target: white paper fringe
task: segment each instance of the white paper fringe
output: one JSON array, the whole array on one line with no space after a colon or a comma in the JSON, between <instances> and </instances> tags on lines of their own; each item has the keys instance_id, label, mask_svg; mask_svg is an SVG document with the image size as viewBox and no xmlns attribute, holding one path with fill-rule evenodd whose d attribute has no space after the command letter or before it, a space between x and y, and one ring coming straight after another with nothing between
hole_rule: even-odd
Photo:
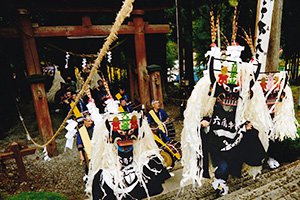
<instances>
[{"instance_id":1,"label":"white paper fringe","mask_svg":"<svg viewBox=\"0 0 300 200\"><path fill-rule=\"evenodd\" d=\"M181 134L181 138L182 158L181 162L183 166L183 171L182 175L183 177L180 183L180 187L184 187L188 181L192 180L194 185L201 185L202 173L202 163L199 165L197 162L197 158L201 157L200 158L202 162L203 153L202 152L202 143L200 133L200 122L204 116L211 116L215 102L215 98L212 98L213 94L210 96L208 95L210 87L209 75L206 75L197 83L189 99L188 100L186 109L184 113L184 126Z\"/></svg>"},{"instance_id":2,"label":"white paper fringe","mask_svg":"<svg viewBox=\"0 0 300 200\"><path fill-rule=\"evenodd\" d=\"M91 142L92 149L91 156L89 175L88 181L86 185L86 190L85 190L87 194L92 194L92 187L93 179L96 173L101 169L103 170L100 182L102 186L106 183L108 185L112 188L115 193L115 196L120 199L129 193L133 188L125 188L123 181L123 174L117 153L117 149L115 145L109 142L109 132L106 127L105 122L110 115L106 114L99 118L99 114L96 114L97 110L94 103L88 105L89 112L94 116L97 116L95 122L94 120L95 125L93 135ZM159 149L154 140L153 134L149 126L146 117L142 122L142 126L140 127L138 140L134 141L133 154L134 159L133 164L136 176L148 195L148 190L146 186L147 177L144 176L143 171L143 167L148 165L149 160L154 156L159 158L162 163L162 159L159 153Z\"/></svg>"},{"instance_id":3,"label":"white paper fringe","mask_svg":"<svg viewBox=\"0 0 300 200\"><path fill-rule=\"evenodd\" d=\"M255 70L254 66L250 63L244 63L241 69L242 79L242 87L240 95L241 97L238 102L237 110L236 115L236 125L237 127L246 122L246 121L250 121L254 128L259 131L259 138L265 150L267 151L269 144L269 135L273 129L273 125L271 117L270 117L267 105L266 106L264 95L261 87L257 81L254 84L251 90L253 91L253 96L250 100L249 91L250 87L250 81L255 79L253 73Z\"/></svg>"},{"instance_id":4,"label":"white paper fringe","mask_svg":"<svg viewBox=\"0 0 300 200\"><path fill-rule=\"evenodd\" d=\"M284 90L285 94L285 96L282 101L283 102L278 102L275 108L275 115L273 120L274 126L274 134L272 138L274 140L278 139L276 140L282 141L288 138L292 139L296 139L298 136L297 132L297 128L299 125L296 118L295 119L294 105L292 93L291 88L287 84Z\"/></svg>"},{"instance_id":5,"label":"white paper fringe","mask_svg":"<svg viewBox=\"0 0 300 200\"><path fill-rule=\"evenodd\" d=\"M42 158L46 161L50 161L51 159L48 155L48 154L47 150L46 145L43 150L43 154L44 158Z\"/></svg>"}]
</instances>

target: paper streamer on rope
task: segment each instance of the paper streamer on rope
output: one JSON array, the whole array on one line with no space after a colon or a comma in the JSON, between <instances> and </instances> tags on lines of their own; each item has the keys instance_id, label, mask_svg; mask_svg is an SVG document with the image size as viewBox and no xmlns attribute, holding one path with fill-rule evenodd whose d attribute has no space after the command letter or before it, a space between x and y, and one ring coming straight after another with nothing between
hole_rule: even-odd
<instances>
[{"instance_id":1,"label":"paper streamer on rope","mask_svg":"<svg viewBox=\"0 0 300 200\"><path fill-rule=\"evenodd\" d=\"M265 71L267 55L268 48L270 35L272 19L273 10L274 4L274 0L262 0L260 4L260 11L258 20L257 25L257 35L255 51L256 51L255 57L258 62L261 63L261 71Z\"/></svg>"},{"instance_id":2,"label":"paper streamer on rope","mask_svg":"<svg viewBox=\"0 0 300 200\"><path fill-rule=\"evenodd\" d=\"M78 124L77 122L71 119L67 121L68 125L64 128L68 131L67 132L65 136L65 138L67 138L65 146L65 150L64 148L65 152L67 148L72 149L73 149L74 139L74 137L77 131L76 128Z\"/></svg>"},{"instance_id":3,"label":"paper streamer on rope","mask_svg":"<svg viewBox=\"0 0 300 200\"><path fill-rule=\"evenodd\" d=\"M110 50L108 53L107 51L107 60L110 64L112 59L112 54Z\"/></svg>"},{"instance_id":4,"label":"paper streamer on rope","mask_svg":"<svg viewBox=\"0 0 300 200\"><path fill-rule=\"evenodd\" d=\"M86 66L87 61L86 58L83 58L82 63L82 68L85 68Z\"/></svg>"},{"instance_id":5,"label":"paper streamer on rope","mask_svg":"<svg viewBox=\"0 0 300 200\"><path fill-rule=\"evenodd\" d=\"M66 57L65 61L66 61L65 67L67 70L68 66L68 63L70 55L69 52L66 52Z\"/></svg>"},{"instance_id":6,"label":"paper streamer on rope","mask_svg":"<svg viewBox=\"0 0 300 200\"><path fill-rule=\"evenodd\" d=\"M43 150L43 154L44 158L42 158L46 161L50 161L51 159L48 155L48 154L47 150L46 145Z\"/></svg>"}]
</instances>

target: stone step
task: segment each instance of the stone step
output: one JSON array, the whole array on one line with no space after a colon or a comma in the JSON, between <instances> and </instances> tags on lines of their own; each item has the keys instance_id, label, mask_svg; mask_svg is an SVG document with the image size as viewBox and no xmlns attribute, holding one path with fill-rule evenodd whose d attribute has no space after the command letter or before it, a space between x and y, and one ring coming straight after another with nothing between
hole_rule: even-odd
<instances>
[{"instance_id":1,"label":"stone step","mask_svg":"<svg viewBox=\"0 0 300 200\"><path fill-rule=\"evenodd\" d=\"M299 187L300 181L298 177L297 179L293 181L283 185L282 187L278 187L277 189L269 191L266 193L262 195L271 199L279 199L284 197L285 196L289 195L289 194L294 192L297 191L297 187Z\"/></svg>"},{"instance_id":2,"label":"stone step","mask_svg":"<svg viewBox=\"0 0 300 200\"><path fill-rule=\"evenodd\" d=\"M277 169L268 172L261 175L256 179L255 180L251 179L246 180L248 181L244 181L241 178L241 182L234 185L233 184L229 182L228 184L230 188L230 193L225 197L229 197L235 198L243 196L248 193L252 193L254 191L258 188L262 188L265 185L271 184L274 182L278 182L278 184L280 184L288 177L292 179L288 180L287 181L293 181L292 177L297 175L299 179L300 163L300 162L296 162L286 165L285 165ZM293 172L297 172L294 174L289 170L294 169Z\"/></svg>"},{"instance_id":3,"label":"stone step","mask_svg":"<svg viewBox=\"0 0 300 200\"><path fill-rule=\"evenodd\" d=\"M230 193L224 197L219 198L222 199L251 199L255 198L262 199L270 199L274 197L280 196L283 198L293 198L293 196L297 196L295 192L299 186L300 174L300 159L298 161L288 164L282 166L276 169L270 171L266 170L254 180L249 176L245 175L241 178L233 179L229 179L228 184L230 189ZM178 194L179 188L179 183L174 183L173 187L178 187L177 189L173 188L171 192L160 195L152 199L177 199L181 200L186 199L206 199L204 200L216 199L217 197L214 191L211 186L211 181L213 180L204 179L201 187L194 188L190 185L184 188L184 191Z\"/></svg>"},{"instance_id":4,"label":"stone step","mask_svg":"<svg viewBox=\"0 0 300 200\"><path fill-rule=\"evenodd\" d=\"M300 184L298 181L298 189L295 191L281 198L277 198L277 199L292 200L292 199L295 200L299 200L300 198Z\"/></svg>"},{"instance_id":5,"label":"stone step","mask_svg":"<svg viewBox=\"0 0 300 200\"><path fill-rule=\"evenodd\" d=\"M296 190L297 189L293 186L296 184L297 184L298 180L295 180L291 182L290 183L287 177L282 177L284 178L277 179L277 180L257 188L252 191L250 191L241 195L233 197L233 196L229 194L226 198L230 198L249 199L262 199L260 198L269 199L274 199L278 197L281 197L290 193Z\"/></svg>"}]
</instances>

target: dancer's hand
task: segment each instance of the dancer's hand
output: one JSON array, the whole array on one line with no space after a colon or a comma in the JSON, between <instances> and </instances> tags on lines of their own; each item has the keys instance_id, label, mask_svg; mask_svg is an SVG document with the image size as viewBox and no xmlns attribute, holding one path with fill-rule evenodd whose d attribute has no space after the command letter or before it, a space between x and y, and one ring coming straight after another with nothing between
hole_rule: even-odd
<instances>
[{"instance_id":1,"label":"dancer's hand","mask_svg":"<svg viewBox=\"0 0 300 200\"><path fill-rule=\"evenodd\" d=\"M201 126L205 128L207 128L210 124L210 122L206 120L202 120L201 122Z\"/></svg>"},{"instance_id":2,"label":"dancer's hand","mask_svg":"<svg viewBox=\"0 0 300 200\"><path fill-rule=\"evenodd\" d=\"M169 122L170 121L168 117L163 123L165 124Z\"/></svg>"},{"instance_id":3,"label":"dancer's hand","mask_svg":"<svg viewBox=\"0 0 300 200\"><path fill-rule=\"evenodd\" d=\"M84 159L83 152L81 151L79 151L80 156L80 160L83 161L84 161Z\"/></svg>"},{"instance_id":4,"label":"dancer's hand","mask_svg":"<svg viewBox=\"0 0 300 200\"><path fill-rule=\"evenodd\" d=\"M253 128L253 124L252 126L251 122L250 122L246 124L246 130L251 130Z\"/></svg>"}]
</instances>

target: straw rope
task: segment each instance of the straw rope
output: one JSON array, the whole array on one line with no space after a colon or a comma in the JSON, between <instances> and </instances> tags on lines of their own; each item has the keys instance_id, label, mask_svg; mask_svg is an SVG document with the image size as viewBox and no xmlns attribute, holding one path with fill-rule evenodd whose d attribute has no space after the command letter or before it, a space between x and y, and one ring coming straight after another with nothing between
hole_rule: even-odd
<instances>
[{"instance_id":1,"label":"straw rope","mask_svg":"<svg viewBox=\"0 0 300 200\"><path fill-rule=\"evenodd\" d=\"M62 52L67 53L67 51L70 55L83 58L89 58L93 59L97 58L97 54L91 54L77 53L63 49L57 46L47 42L42 42L51 48L55 49ZM124 40L118 42L113 46L108 50L111 51L117 47L123 44L127 39L126 37L125 39L122 39ZM46 48L45 46L44 48Z\"/></svg>"}]
</instances>

